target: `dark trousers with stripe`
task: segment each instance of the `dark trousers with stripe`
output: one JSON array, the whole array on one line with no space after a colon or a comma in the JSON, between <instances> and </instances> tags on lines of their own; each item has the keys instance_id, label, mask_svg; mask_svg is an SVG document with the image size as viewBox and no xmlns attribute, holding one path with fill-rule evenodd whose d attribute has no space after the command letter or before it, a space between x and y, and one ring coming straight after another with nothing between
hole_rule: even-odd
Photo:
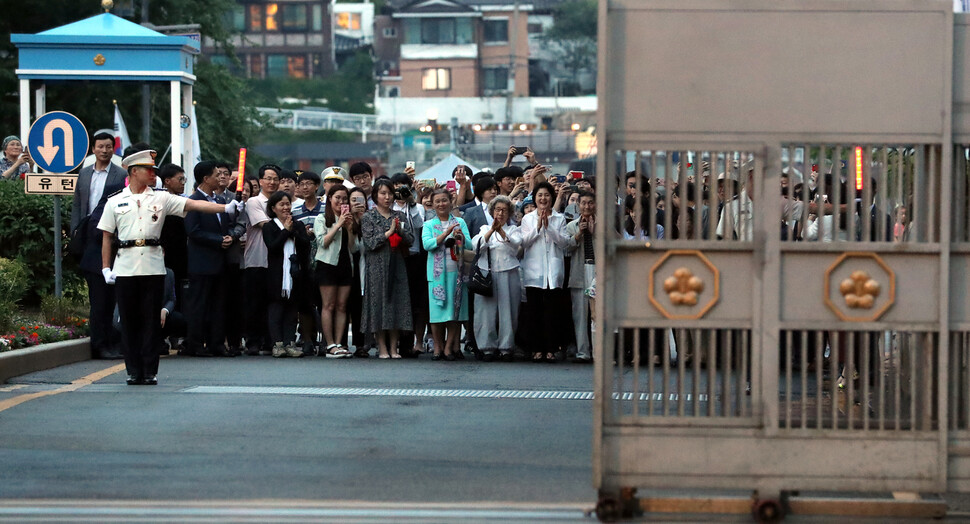
<instances>
[{"instance_id":1,"label":"dark trousers with stripe","mask_svg":"<svg viewBox=\"0 0 970 524\"><path fill-rule=\"evenodd\" d=\"M116 284L116 297L119 310L126 368L128 375L138 378L157 375L159 360L157 345L161 335L160 318L164 292L164 275L117 277Z\"/></svg>"}]
</instances>

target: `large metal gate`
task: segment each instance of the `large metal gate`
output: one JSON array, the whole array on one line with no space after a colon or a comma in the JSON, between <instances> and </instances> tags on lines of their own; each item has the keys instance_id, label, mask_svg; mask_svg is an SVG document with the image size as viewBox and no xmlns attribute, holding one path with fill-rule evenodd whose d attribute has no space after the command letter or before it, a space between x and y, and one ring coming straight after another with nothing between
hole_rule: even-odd
<instances>
[{"instance_id":1,"label":"large metal gate","mask_svg":"<svg viewBox=\"0 0 970 524\"><path fill-rule=\"evenodd\" d=\"M597 248L598 274L594 482L604 498L628 496L627 488L745 488L769 499L793 490L938 492L970 489L970 236L968 153L970 139L969 70L963 63L967 22L948 1L600 0L599 157Z\"/></svg>"}]
</instances>

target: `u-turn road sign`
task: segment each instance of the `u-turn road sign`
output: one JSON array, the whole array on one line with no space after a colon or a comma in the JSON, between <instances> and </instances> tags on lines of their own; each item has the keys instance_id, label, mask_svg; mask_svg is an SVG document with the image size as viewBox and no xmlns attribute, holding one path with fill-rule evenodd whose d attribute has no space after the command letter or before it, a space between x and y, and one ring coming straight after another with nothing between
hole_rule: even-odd
<instances>
[{"instance_id":1,"label":"u-turn road sign","mask_svg":"<svg viewBox=\"0 0 970 524\"><path fill-rule=\"evenodd\" d=\"M31 157L41 169L50 173L61 174L70 172L82 164L87 152L89 142L87 132L84 126L78 118L69 113L61 111L52 111L43 115L34 122L29 131L27 139L27 149Z\"/></svg>"}]
</instances>

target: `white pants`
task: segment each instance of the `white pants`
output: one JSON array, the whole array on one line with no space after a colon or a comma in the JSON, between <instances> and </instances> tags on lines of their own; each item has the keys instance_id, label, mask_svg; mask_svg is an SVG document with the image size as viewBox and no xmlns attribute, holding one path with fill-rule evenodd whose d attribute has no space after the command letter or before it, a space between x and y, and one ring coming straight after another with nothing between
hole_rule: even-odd
<instances>
[{"instance_id":1,"label":"white pants","mask_svg":"<svg viewBox=\"0 0 970 524\"><path fill-rule=\"evenodd\" d=\"M514 340L521 301L521 288L518 268L507 271L499 272L492 272L493 290L493 296L487 297L480 295L474 295L475 304L474 325L475 338L479 348L484 351L498 350L504 353L511 351L514 345Z\"/></svg>"},{"instance_id":2,"label":"white pants","mask_svg":"<svg viewBox=\"0 0 970 524\"><path fill-rule=\"evenodd\" d=\"M588 332L589 326L589 301L584 289L576 288L570 288L571 303L576 345L576 356L582 358L590 357L592 354L592 350Z\"/></svg>"}]
</instances>

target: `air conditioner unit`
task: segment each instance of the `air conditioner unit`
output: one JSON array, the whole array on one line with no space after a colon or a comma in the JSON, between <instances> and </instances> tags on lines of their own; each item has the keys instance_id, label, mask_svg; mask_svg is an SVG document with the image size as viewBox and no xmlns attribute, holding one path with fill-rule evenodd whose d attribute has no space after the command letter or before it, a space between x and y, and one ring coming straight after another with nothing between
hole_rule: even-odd
<instances>
[{"instance_id":1,"label":"air conditioner unit","mask_svg":"<svg viewBox=\"0 0 970 524\"><path fill-rule=\"evenodd\" d=\"M481 119L484 120L490 120L494 118L492 113L482 113L481 115Z\"/></svg>"}]
</instances>

